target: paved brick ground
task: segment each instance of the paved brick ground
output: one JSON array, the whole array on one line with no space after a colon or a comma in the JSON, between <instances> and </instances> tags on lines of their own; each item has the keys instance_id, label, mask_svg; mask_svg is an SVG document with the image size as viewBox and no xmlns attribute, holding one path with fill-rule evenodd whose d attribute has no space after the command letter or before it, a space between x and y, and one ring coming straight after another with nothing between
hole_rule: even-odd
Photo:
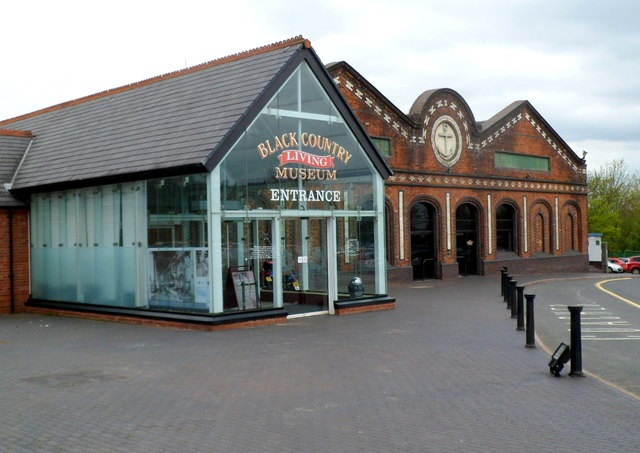
<instances>
[{"instance_id":1,"label":"paved brick ground","mask_svg":"<svg viewBox=\"0 0 640 453\"><path fill-rule=\"evenodd\" d=\"M157 328L78 319L22 315L0 317L0 450L10 452L516 452L640 452L640 402L589 378L552 377L547 370L548 355L540 348L525 349L525 334L517 330L499 295L499 278L468 277L454 281L417 283L411 287L392 286L389 293L397 298L396 310L338 317L327 316L292 320L285 324L242 330L207 332Z\"/></svg>"}]
</instances>

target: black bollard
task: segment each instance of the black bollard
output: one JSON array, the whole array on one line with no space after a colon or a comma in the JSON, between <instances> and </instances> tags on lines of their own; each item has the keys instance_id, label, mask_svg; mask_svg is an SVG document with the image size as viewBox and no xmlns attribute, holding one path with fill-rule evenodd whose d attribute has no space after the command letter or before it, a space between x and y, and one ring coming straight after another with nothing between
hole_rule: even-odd
<instances>
[{"instance_id":1,"label":"black bollard","mask_svg":"<svg viewBox=\"0 0 640 453\"><path fill-rule=\"evenodd\" d=\"M504 296L505 292L506 280L506 278L508 274L508 269L506 266L501 269L501 291L500 295L503 296Z\"/></svg>"},{"instance_id":2,"label":"black bollard","mask_svg":"<svg viewBox=\"0 0 640 453\"><path fill-rule=\"evenodd\" d=\"M516 288L517 293L516 300L516 307L517 329L519 331L525 331L524 324L524 299L523 294L525 286L519 284Z\"/></svg>"},{"instance_id":3,"label":"black bollard","mask_svg":"<svg viewBox=\"0 0 640 453\"><path fill-rule=\"evenodd\" d=\"M506 274L505 277L504 297L504 302L507 302L508 304L509 298L509 289L510 281L514 278Z\"/></svg>"},{"instance_id":4,"label":"black bollard","mask_svg":"<svg viewBox=\"0 0 640 453\"><path fill-rule=\"evenodd\" d=\"M581 341L581 329L580 314L583 309L583 306L567 306L570 313L570 324L571 328L570 333L571 347L571 369L569 376L583 377L582 364Z\"/></svg>"},{"instance_id":5,"label":"black bollard","mask_svg":"<svg viewBox=\"0 0 640 453\"><path fill-rule=\"evenodd\" d=\"M534 304L535 294L525 294L524 296L526 300L526 348L536 348L535 341L534 311Z\"/></svg>"},{"instance_id":6,"label":"black bollard","mask_svg":"<svg viewBox=\"0 0 640 453\"><path fill-rule=\"evenodd\" d=\"M507 306L511 311L511 317L515 319L516 297L516 293L517 281L513 280L510 282L509 297L509 301L507 305Z\"/></svg>"}]
</instances>

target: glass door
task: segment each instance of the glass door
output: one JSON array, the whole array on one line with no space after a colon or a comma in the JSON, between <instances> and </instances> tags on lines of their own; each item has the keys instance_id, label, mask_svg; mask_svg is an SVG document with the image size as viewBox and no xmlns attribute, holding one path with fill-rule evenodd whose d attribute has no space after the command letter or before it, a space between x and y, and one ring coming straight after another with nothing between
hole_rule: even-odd
<instances>
[{"instance_id":1,"label":"glass door","mask_svg":"<svg viewBox=\"0 0 640 453\"><path fill-rule=\"evenodd\" d=\"M273 251L272 244L271 219L255 219L249 220L225 220L222 225L222 266L224 287L223 292L224 301L223 306L223 311L238 311L269 308L273 307Z\"/></svg>"},{"instance_id":2,"label":"glass door","mask_svg":"<svg viewBox=\"0 0 640 453\"><path fill-rule=\"evenodd\" d=\"M282 253L281 266L281 271L283 282L283 297L284 307L292 316L316 312L326 312L328 308L328 267L327 220L321 218L282 219L281 240L281 249Z\"/></svg>"}]
</instances>

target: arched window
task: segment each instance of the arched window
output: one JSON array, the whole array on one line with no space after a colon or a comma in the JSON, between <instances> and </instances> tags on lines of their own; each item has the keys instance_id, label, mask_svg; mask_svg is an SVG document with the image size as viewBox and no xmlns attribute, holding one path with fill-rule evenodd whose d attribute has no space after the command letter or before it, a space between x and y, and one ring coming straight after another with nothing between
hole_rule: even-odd
<instances>
[{"instance_id":1,"label":"arched window","mask_svg":"<svg viewBox=\"0 0 640 453\"><path fill-rule=\"evenodd\" d=\"M500 204L496 210L496 246L498 251L506 251L515 252L517 251L516 216L516 212L513 206L509 204Z\"/></svg>"},{"instance_id":2,"label":"arched window","mask_svg":"<svg viewBox=\"0 0 640 453\"><path fill-rule=\"evenodd\" d=\"M535 245L534 253L550 253L549 240L547 224L544 214L540 212L535 217L535 238L534 247Z\"/></svg>"},{"instance_id":3,"label":"arched window","mask_svg":"<svg viewBox=\"0 0 640 453\"><path fill-rule=\"evenodd\" d=\"M565 217L565 226L564 224L565 232L565 251L570 250L575 250L577 249L575 240L577 236L574 234L575 228L575 222L572 214L568 213Z\"/></svg>"},{"instance_id":4,"label":"arched window","mask_svg":"<svg viewBox=\"0 0 640 453\"><path fill-rule=\"evenodd\" d=\"M563 240L562 242L563 252L576 251L581 251L580 211L578 207L572 203L567 203L563 208L562 236Z\"/></svg>"}]
</instances>

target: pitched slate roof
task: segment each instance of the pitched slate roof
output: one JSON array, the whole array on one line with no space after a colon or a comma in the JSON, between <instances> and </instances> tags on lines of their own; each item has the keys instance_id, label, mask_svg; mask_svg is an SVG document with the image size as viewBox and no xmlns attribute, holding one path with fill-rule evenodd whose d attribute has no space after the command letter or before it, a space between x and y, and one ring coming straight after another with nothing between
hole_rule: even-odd
<instances>
[{"instance_id":1,"label":"pitched slate roof","mask_svg":"<svg viewBox=\"0 0 640 453\"><path fill-rule=\"evenodd\" d=\"M11 195L4 186L4 184L10 184L14 176L16 170L32 139L32 134L28 131L20 131L0 129L0 207L24 206L24 203L18 200Z\"/></svg>"},{"instance_id":2,"label":"pitched slate roof","mask_svg":"<svg viewBox=\"0 0 640 453\"><path fill-rule=\"evenodd\" d=\"M13 190L51 189L96 184L107 181L132 179L132 175L152 177L161 173L176 174L210 170L213 153L226 135L242 118L298 53L311 47L309 42L300 36L292 39L147 80L58 105L8 120L0 121L0 128L34 131L35 139L13 186Z\"/></svg>"}]
</instances>

